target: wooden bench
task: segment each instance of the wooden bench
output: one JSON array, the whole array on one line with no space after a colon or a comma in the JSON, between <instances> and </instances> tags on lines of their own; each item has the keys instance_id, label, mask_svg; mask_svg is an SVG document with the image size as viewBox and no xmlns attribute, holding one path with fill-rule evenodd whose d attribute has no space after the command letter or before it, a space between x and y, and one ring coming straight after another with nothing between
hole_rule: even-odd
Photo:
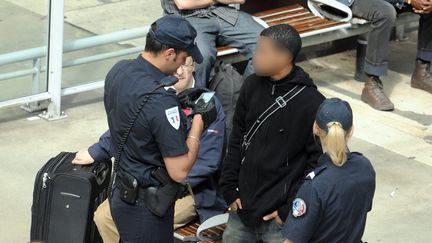
<instances>
[{"instance_id":1,"label":"wooden bench","mask_svg":"<svg viewBox=\"0 0 432 243\"><path fill-rule=\"evenodd\" d=\"M301 37L304 37L317 34L328 32L337 29L347 28L351 26L350 23L338 22L326 19L321 18L314 15L307 9L301 5L297 4L296 5L277 8L278 9L269 10L254 14L254 16L259 18L266 22L268 26L279 24L288 24L292 26L299 32Z\"/></svg>"},{"instance_id":2,"label":"wooden bench","mask_svg":"<svg viewBox=\"0 0 432 243\"><path fill-rule=\"evenodd\" d=\"M351 27L351 23L338 22L326 19L323 19L314 15L306 8L299 4L289 6L281 7L275 9L254 13L253 16L263 21L268 26L285 23L293 26L299 32L301 37L304 38L347 28ZM227 59L227 56L232 55L238 54L238 49L227 47L218 47L218 58L222 58ZM235 58L239 61L239 57L233 57ZM233 59L232 56L229 58Z\"/></svg>"},{"instance_id":3,"label":"wooden bench","mask_svg":"<svg viewBox=\"0 0 432 243\"><path fill-rule=\"evenodd\" d=\"M174 235L175 239L177 239L183 242L198 242L199 240L196 235L198 228L200 225L201 224L197 221L194 221L174 231Z\"/></svg>"},{"instance_id":4,"label":"wooden bench","mask_svg":"<svg viewBox=\"0 0 432 243\"><path fill-rule=\"evenodd\" d=\"M197 221L194 221L174 231L174 237L177 241L184 242L193 242L212 243L216 243L221 242L222 235L226 227L227 226L223 223L220 225L214 227L212 225L206 229L200 232L199 228L203 226ZM225 217L222 221L226 221Z\"/></svg>"}]
</instances>

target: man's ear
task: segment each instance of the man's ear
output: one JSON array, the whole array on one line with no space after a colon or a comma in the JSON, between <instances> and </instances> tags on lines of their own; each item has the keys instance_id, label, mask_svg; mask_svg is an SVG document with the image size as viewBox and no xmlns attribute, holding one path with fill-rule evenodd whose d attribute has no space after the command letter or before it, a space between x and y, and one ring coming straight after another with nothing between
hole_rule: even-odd
<instances>
[{"instance_id":1,"label":"man's ear","mask_svg":"<svg viewBox=\"0 0 432 243\"><path fill-rule=\"evenodd\" d=\"M290 64L294 64L295 60L294 56L293 55L290 51L286 52L288 53L287 58L288 56L288 60Z\"/></svg>"},{"instance_id":2,"label":"man's ear","mask_svg":"<svg viewBox=\"0 0 432 243\"><path fill-rule=\"evenodd\" d=\"M169 48L167 49L163 52L166 60L169 61L170 61L174 60L176 56L176 52L174 48Z\"/></svg>"},{"instance_id":3,"label":"man's ear","mask_svg":"<svg viewBox=\"0 0 432 243\"><path fill-rule=\"evenodd\" d=\"M315 136L319 136L320 135L320 131L318 126L316 122L314 122L313 127L313 133Z\"/></svg>"}]
</instances>

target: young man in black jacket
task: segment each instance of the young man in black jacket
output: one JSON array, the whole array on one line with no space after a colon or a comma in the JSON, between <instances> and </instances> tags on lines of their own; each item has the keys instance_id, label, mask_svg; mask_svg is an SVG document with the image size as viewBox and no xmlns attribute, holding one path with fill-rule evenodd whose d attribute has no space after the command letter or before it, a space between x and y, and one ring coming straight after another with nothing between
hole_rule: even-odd
<instances>
[{"instance_id":1,"label":"young man in black jacket","mask_svg":"<svg viewBox=\"0 0 432 243\"><path fill-rule=\"evenodd\" d=\"M223 238L223 243L246 242L283 242L281 227L289 212L290 202L295 194L301 180L308 170L314 168L321 153L319 144L315 141L312 131L312 127L316 112L324 97L317 89L309 75L300 67L295 65L295 59L302 45L299 33L292 27L285 24L270 27L262 32L257 44L257 49L253 59L254 66L256 73L247 78L241 90L233 121L233 127L228 148L228 152L224 162L221 180L222 195L230 207L231 211L228 225Z\"/></svg>"}]
</instances>

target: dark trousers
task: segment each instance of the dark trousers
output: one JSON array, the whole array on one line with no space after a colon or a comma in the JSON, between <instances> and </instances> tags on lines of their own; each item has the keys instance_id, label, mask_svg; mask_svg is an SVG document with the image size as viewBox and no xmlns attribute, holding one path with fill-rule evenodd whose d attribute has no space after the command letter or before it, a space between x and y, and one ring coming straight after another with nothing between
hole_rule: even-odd
<instances>
[{"instance_id":1,"label":"dark trousers","mask_svg":"<svg viewBox=\"0 0 432 243\"><path fill-rule=\"evenodd\" d=\"M351 7L352 9L353 15L367 20L371 22L371 29L368 35L368 42L364 67L366 73L371 75L382 76L387 74L388 64L389 41L390 35L396 19L397 13L396 8L390 3L383 0L355 0ZM420 20L418 34L418 46L417 57L427 61L432 61L432 14L421 15ZM397 12L411 11L412 7L408 5L406 8L402 9Z\"/></svg>"},{"instance_id":2,"label":"dark trousers","mask_svg":"<svg viewBox=\"0 0 432 243\"><path fill-rule=\"evenodd\" d=\"M253 19L252 16L239 10L238 20L235 25L232 25L215 15L208 17L188 17L186 18L197 31L197 43L204 59L202 63L197 65L196 70L197 76L206 82L209 82L210 73L215 62L217 53L216 45L228 45L231 47L239 49L239 52L244 55L247 59L251 59L256 49L256 43L261 32L264 28ZM245 71L245 75L252 74L254 70L250 64Z\"/></svg>"},{"instance_id":3,"label":"dark trousers","mask_svg":"<svg viewBox=\"0 0 432 243\"><path fill-rule=\"evenodd\" d=\"M110 201L112 215L115 223L120 235L120 243L170 243L174 242L173 235L173 230L174 206L172 206L164 217L160 218L149 211L145 205L141 196L139 198L135 205L131 205L122 201L119 194L119 189L113 189L112 197Z\"/></svg>"}]
</instances>

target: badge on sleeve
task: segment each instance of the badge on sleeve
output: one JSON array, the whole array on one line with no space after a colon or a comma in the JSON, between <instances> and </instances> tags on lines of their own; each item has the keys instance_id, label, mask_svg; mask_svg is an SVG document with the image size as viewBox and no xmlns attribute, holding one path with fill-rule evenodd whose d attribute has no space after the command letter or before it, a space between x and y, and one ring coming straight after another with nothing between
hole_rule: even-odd
<instances>
[{"instance_id":1,"label":"badge on sleeve","mask_svg":"<svg viewBox=\"0 0 432 243\"><path fill-rule=\"evenodd\" d=\"M300 198L296 198L293 202L292 213L292 215L296 218L300 217L306 214L307 207L305 202L304 200Z\"/></svg>"},{"instance_id":2,"label":"badge on sleeve","mask_svg":"<svg viewBox=\"0 0 432 243\"><path fill-rule=\"evenodd\" d=\"M172 127L173 127L177 130L179 129L180 125L180 117L179 110L177 106L170 108L165 110L166 116L168 120Z\"/></svg>"}]
</instances>

